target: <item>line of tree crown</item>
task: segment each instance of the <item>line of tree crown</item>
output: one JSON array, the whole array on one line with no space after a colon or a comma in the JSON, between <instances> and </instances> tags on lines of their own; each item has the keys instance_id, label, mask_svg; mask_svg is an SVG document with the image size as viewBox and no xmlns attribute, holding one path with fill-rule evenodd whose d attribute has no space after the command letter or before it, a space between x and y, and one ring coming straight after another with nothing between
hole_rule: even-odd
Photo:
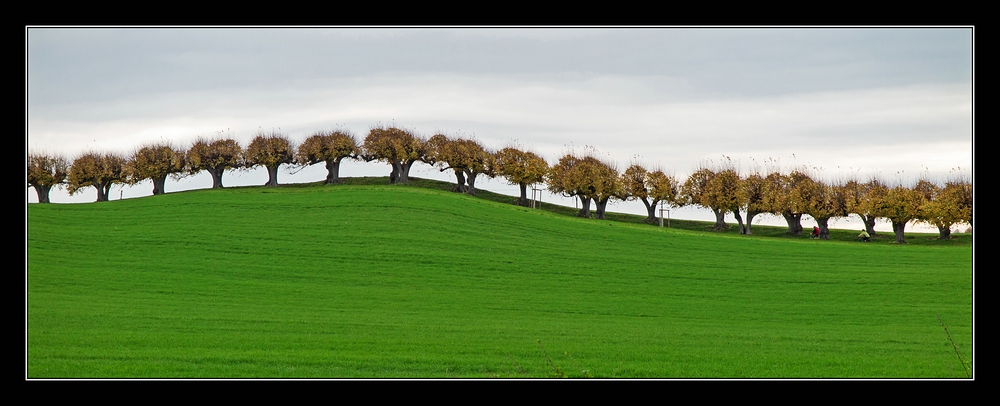
<instances>
[{"instance_id":1,"label":"line of tree crown","mask_svg":"<svg viewBox=\"0 0 1000 406\"><path fill-rule=\"evenodd\" d=\"M232 137L198 138L186 151L167 143L151 143L138 148L128 155L87 151L70 162L66 158L36 153L28 153L28 186L35 189L40 203L48 203L51 188L65 185L70 195L92 186L97 190L97 201L107 201L110 188L116 184L132 185L151 179L154 195L163 194L168 175L176 179L206 171L212 175L213 188L222 188L224 172L266 167L269 177L265 186L278 186L278 167L285 165L300 169L322 163L328 168L324 184L340 184L339 169L344 159L385 162L391 166L390 184L408 184L410 167L419 161L443 171L452 170L456 178L455 192L476 195L475 182L481 176L506 179L510 185L518 185L521 193L514 204L528 206L527 187L545 183L550 192L580 200L579 216L604 219L608 202L641 200L647 209L647 222L656 222L656 205L682 206L695 205L709 209L717 216L713 230L726 230L725 214L733 213L741 234L750 234L753 217L764 214L784 217L790 234L802 234L801 218L805 213L817 221L820 239L829 239L828 220L856 215L863 221L867 234L875 236L875 220L882 217L892 223L897 242L904 243L904 227L911 222L922 222L938 227L941 239L949 238L952 225L972 223L972 182L957 176L941 185L922 179L912 186L890 186L876 177L863 181L854 179L830 184L813 177L803 168L784 173L775 169L765 172L755 170L743 176L732 162L715 166L703 164L683 182L659 169L651 170L635 162L622 172L611 160L601 158L591 146L582 153L568 152L552 166L541 156L512 144L498 150L489 149L476 140L437 133L428 139L396 126L373 126L362 142L348 130L316 131L297 146L281 132L258 132L245 149ZM591 214L591 201L597 209Z\"/></svg>"}]
</instances>

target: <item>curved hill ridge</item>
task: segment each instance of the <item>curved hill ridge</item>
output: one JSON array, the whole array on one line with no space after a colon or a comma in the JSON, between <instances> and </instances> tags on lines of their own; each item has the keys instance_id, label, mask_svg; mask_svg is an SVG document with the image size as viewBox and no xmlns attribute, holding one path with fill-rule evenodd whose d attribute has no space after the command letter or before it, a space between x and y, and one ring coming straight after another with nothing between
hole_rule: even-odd
<instances>
[{"instance_id":1,"label":"curved hill ridge","mask_svg":"<svg viewBox=\"0 0 1000 406\"><path fill-rule=\"evenodd\" d=\"M971 358L971 252L969 247L904 247L774 239L756 239L568 217L437 190L384 185L305 186L203 190L88 205L30 205L28 212L28 376L38 377L965 377L963 368L935 315L940 315L967 360Z\"/></svg>"}]
</instances>

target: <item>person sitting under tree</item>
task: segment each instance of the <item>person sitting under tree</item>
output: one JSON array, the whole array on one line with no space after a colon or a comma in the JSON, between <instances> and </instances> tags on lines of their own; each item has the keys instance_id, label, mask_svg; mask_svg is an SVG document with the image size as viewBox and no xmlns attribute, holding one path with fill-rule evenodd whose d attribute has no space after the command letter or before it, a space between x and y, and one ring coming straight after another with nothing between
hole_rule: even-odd
<instances>
[{"instance_id":1,"label":"person sitting under tree","mask_svg":"<svg viewBox=\"0 0 1000 406\"><path fill-rule=\"evenodd\" d=\"M867 232L866 230L862 229L860 234L858 236L859 239L864 242L869 242L870 240L870 236Z\"/></svg>"}]
</instances>

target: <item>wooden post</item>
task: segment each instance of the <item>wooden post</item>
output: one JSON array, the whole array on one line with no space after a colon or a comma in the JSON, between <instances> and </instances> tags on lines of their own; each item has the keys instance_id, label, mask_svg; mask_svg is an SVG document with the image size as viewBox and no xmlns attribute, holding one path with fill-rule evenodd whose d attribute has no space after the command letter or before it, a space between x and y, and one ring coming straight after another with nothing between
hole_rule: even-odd
<instances>
[{"instance_id":1,"label":"wooden post","mask_svg":"<svg viewBox=\"0 0 1000 406\"><path fill-rule=\"evenodd\" d=\"M659 226L662 228L664 225L664 219L663 214L664 210L663 205L663 201L661 201L660 208L660 217Z\"/></svg>"},{"instance_id":2,"label":"wooden post","mask_svg":"<svg viewBox=\"0 0 1000 406\"><path fill-rule=\"evenodd\" d=\"M532 197L531 206L533 209L540 208L540 201L542 194L542 190L538 188L532 188ZM536 200L536 196L537 194L537 198ZM537 204L536 206L536 202L537 200Z\"/></svg>"}]
</instances>

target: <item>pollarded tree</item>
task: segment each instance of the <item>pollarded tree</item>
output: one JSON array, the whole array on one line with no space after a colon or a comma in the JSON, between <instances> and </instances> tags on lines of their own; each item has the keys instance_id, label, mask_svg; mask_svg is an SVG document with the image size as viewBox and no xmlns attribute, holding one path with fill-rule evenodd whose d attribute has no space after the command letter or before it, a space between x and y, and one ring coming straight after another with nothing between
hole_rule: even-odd
<instances>
[{"instance_id":1,"label":"pollarded tree","mask_svg":"<svg viewBox=\"0 0 1000 406\"><path fill-rule=\"evenodd\" d=\"M764 179L765 183L762 206L767 208L768 213L782 216L788 226L788 233L794 235L800 235L802 231L801 216L805 213L808 199L807 193L809 188L801 188L804 181L811 180L808 175L801 171L796 170L787 175L772 170Z\"/></svg>"},{"instance_id":2,"label":"pollarded tree","mask_svg":"<svg viewBox=\"0 0 1000 406\"><path fill-rule=\"evenodd\" d=\"M845 207L848 214L857 214L861 219L867 232L871 237L876 235L874 228L877 217L877 212L888 190L888 189L882 181L874 177L867 182L863 183L856 180L850 180L843 185L843 189L845 200Z\"/></svg>"},{"instance_id":3,"label":"pollarded tree","mask_svg":"<svg viewBox=\"0 0 1000 406\"><path fill-rule=\"evenodd\" d=\"M738 191L738 198L740 209L746 213L746 224L740 229L740 234L752 235L751 227L753 218L759 214L765 213L769 212L765 199L767 183L764 177L755 172L740 180Z\"/></svg>"},{"instance_id":4,"label":"pollarded tree","mask_svg":"<svg viewBox=\"0 0 1000 406\"><path fill-rule=\"evenodd\" d=\"M955 189L950 193L955 193L955 200L959 206L960 220L972 226L973 218L973 186L971 182L966 179L956 179L958 180L949 181L944 188L949 189Z\"/></svg>"},{"instance_id":5,"label":"pollarded tree","mask_svg":"<svg viewBox=\"0 0 1000 406\"><path fill-rule=\"evenodd\" d=\"M563 195L567 197L576 197L580 199L581 207L577 215L586 218L590 218L590 206L594 190L592 178L585 167L587 165L586 160L573 154L565 154L556 164L551 167L546 177L546 182L551 193Z\"/></svg>"},{"instance_id":6,"label":"pollarded tree","mask_svg":"<svg viewBox=\"0 0 1000 406\"><path fill-rule=\"evenodd\" d=\"M739 176L734 169L727 168L717 172L708 168L702 167L694 172L685 182L681 189L681 196L688 203L698 205L712 210L716 217L716 222L712 229L718 231L727 230L728 226L724 220L726 212L739 210Z\"/></svg>"},{"instance_id":7,"label":"pollarded tree","mask_svg":"<svg viewBox=\"0 0 1000 406\"><path fill-rule=\"evenodd\" d=\"M237 169L243 167L243 158L244 152L237 141L227 138L212 140L198 139L187 152L185 159L188 172L192 174L205 170L213 176L213 188L223 188L223 176L226 169Z\"/></svg>"},{"instance_id":8,"label":"pollarded tree","mask_svg":"<svg viewBox=\"0 0 1000 406\"><path fill-rule=\"evenodd\" d=\"M39 203L50 203L49 197L50 191L54 186L60 185L65 183L69 172L69 162L63 157L33 153L29 153L27 165L27 184L35 189L37 194Z\"/></svg>"},{"instance_id":9,"label":"pollarded tree","mask_svg":"<svg viewBox=\"0 0 1000 406\"><path fill-rule=\"evenodd\" d=\"M593 181L593 190L592 197L597 205L597 209L595 215L595 219L606 219L605 214L607 205L611 198L618 198L624 200L625 193L623 193L620 175L615 164L603 161L594 157L586 157L584 162L585 166L591 173Z\"/></svg>"},{"instance_id":10,"label":"pollarded tree","mask_svg":"<svg viewBox=\"0 0 1000 406\"><path fill-rule=\"evenodd\" d=\"M735 169L731 168L727 168L717 172L715 177L710 184L710 200L715 201L715 204L722 209L723 216L726 211L732 212L739 225L740 230L746 229L740 211L742 207L740 189L741 177ZM716 221L724 221L724 217L719 218L718 216Z\"/></svg>"},{"instance_id":11,"label":"pollarded tree","mask_svg":"<svg viewBox=\"0 0 1000 406\"><path fill-rule=\"evenodd\" d=\"M112 186L116 183L124 183L126 179L125 167L127 162L124 157L112 153L100 154L89 152L75 159L68 173L68 193L74 194L85 187L92 186L97 189L97 201L108 201L108 194Z\"/></svg>"},{"instance_id":12,"label":"pollarded tree","mask_svg":"<svg viewBox=\"0 0 1000 406\"><path fill-rule=\"evenodd\" d=\"M804 213L808 214L816 220L819 230L819 239L829 239L829 234L828 223L830 218L847 217L845 191L841 185L829 185L819 180L807 179L803 183L800 188L806 190L805 197L806 208Z\"/></svg>"},{"instance_id":13,"label":"pollarded tree","mask_svg":"<svg viewBox=\"0 0 1000 406\"><path fill-rule=\"evenodd\" d=\"M432 136L433 142L429 140L426 145L425 162L433 161L436 166L440 167L441 171L451 169L456 171L456 175L461 172L468 186L463 188L465 193L475 195L475 183L478 175L494 176L494 155L483 147L478 141L462 138L450 139L440 134Z\"/></svg>"},{"instance_id":14,"label":"pollarded tree","mask_svg":"<svg viewBox=\"0 0 1000 406\"><path fill-rule=\"evenodd\" d=\"M621 179L623 194L629 200L637 199L643 202L647 210L647 222L653 223L657 221L656 212L656 206L662 201L674 206L678 204L679 185L675 177L666 175L660 170L650 172L640 165L634 163L622 174Z\"/></svg>"},{"instance_id":15,"label":"pollarded tree","mask_svg":"<svg viewBox=\"0 0 1000 406\"><path fill-rule=\"evenodd\" d=\"M590 217L590 204L592 200L597 203L598 208L594 218L605 219L605 207L612 197L621 196L622 192L618 171L614 166L599 159L591 152L581 157L574 154L568 154L562 157L557 164L551 167L546 179L549 191L556 194L561 194L567 197L578 197L582 204L577 216L584 217Z\"/></svg>"},{"instance_id":16,"label":"pollarded tree","mask_svg":"<svg viewBox=\"0 0 1000 406\"><path fill-rule=\"evenodd\" d=\"M344 158L355 158L360 155L360 148L354 135L344 129L336 131L318 131L304 141L299 147L295 159L301 165L306 166L325 162L328 174L323 184L331 184L340 183L339 174L339 166Z\"/></svg>"},{"instance_id":17,"label":"pollarded tree","mask_svg":"<svg viewBox=\"0 0 1000 406\"><path fill-rule=\"evenodd\" d=\"M707 192L710 181L714 178L715 174L712 170L702 167L697 170L688 177L682 186L680 192L681 199L687 204L692 204L704 207L709 207L707 200L702 198L707 195ZM723 220L720 222L720 214L715 212L717 221L712 229L723 229L727 228ZM724 211L722 217L724 220Z\"/></svg>"},{"instance_id":18,"label":"pollarded tree","mask_svg":"<svg viewBox=\"0 0 1000 406\"><path fill-rule=\"evenodd\" d=\"M917 191L924 191L925 202L920 211L920 221L936 226L939 231L939 239L950 239L952 225L972 220L971 215L965 213L971 213L971 206L966 207L963 201L964 192L962 182L947 182L943 188L929 188L925 185L918 184ZM926 194L929 189L934 193Z\"/></svg>"},{"instance_id":19,"label":"pollarded tree","mask_svg":"<svg viewBox=\"0 0 1000 406\"><path fill-rule=\"evenodd\" d=\"M280 165L294 163L294 149L288 138L279 133L272 132L270 133L259 133L251 142L246 150L245 158L247 167L260 166L267 168L269 180L264 186L273 187L278 186L277 179L277 171Z\"/></svg>"},{"instance_id":20,"label":"pollarded tree","mask_svg":"<svg viewBox=\"0 0 1000 406\"><path fill-rule=\"evenodd\" d=\"M438 133L429 138L425 144L425 151L423 161L428 164L434 166L439 167L442 172L447 169L448 156L452 153L452 140L445 135ZM456 178L456 185L453 189L454 192L465 193L467 189L465 177L465 172L459 168L452 168Z\"/></svg>"},{"instance_id":21,"label":"pollarded tree","mask_svg":"<svg viewBox=\"0 0 1000 406\"><path fill-rule=\"evenodd\" d=\"M364 140L362 157L366 161L378 160L387 162L393 167L390 176L390 183L397 184L408 184L408 173L413 163L424 158L427 151L426 141L408 131L394 127L375 126L371 128L368 135Z\"/></svg>"},{"instance_id":22,"label":"pollarded tree","mask_svg":"<svg viewBox=\"0 0 1000 406\"><path fill-rule=\"evenodd\" d=\"M780 213L785 220L788 227L788 233L795 235L800 235L803 229L801 222L802 215L806 213L811 196L809 194L812 190L810 186L812 181L811 177L803 171L799 170L793 170L789 175L785 176L783 186L785 197L783 201L785 205L777 208L781 209Z\"/></svg>"},{"instance_id":23,"label":"pollarded tree","mask_svg":"<svg viewBox=\"0 0 1000 406\"><path fill-rule=\"evenodd\" d=\"M146 179L153 180L153 195L165 194L165 180L168 175L182 173L185 169L185 156L184 152L177 150L166 144L150 144L142 147L135 151L126 163L127 182L131 184L136 184Z\"/></svg>"},{"instance_id":24,"label":"pollarded tree","mask_svg":"<svg viewBox=\"0 0 1000 406\"><path fill-rule=\"evenodd\" d=\"M921 213L920 208L924 205L925 201L922 193L914 189L903 186L898 186L888 190L877 212L878 216L888 219L892 224L896 239L896 243L905 244L904 231L906 224L920 218Z\"/></svg>"},{"instance_id":25,"label":"pollarded tree","mask_svg":"<svg viewBox=\"0 0 1000 406\"><path fill-rule=\"evenodd\" d=\"M514 147L506 147L496 153L496 173L501 176L507 179L509 183L519 185L521 195L515 204L525 206L529 204L526 194L527 187L536 184L544 182L546 174L549 168L547 162L539 156L531 152L526 151L522 151Z\"/></svg>"}]
</instances>

